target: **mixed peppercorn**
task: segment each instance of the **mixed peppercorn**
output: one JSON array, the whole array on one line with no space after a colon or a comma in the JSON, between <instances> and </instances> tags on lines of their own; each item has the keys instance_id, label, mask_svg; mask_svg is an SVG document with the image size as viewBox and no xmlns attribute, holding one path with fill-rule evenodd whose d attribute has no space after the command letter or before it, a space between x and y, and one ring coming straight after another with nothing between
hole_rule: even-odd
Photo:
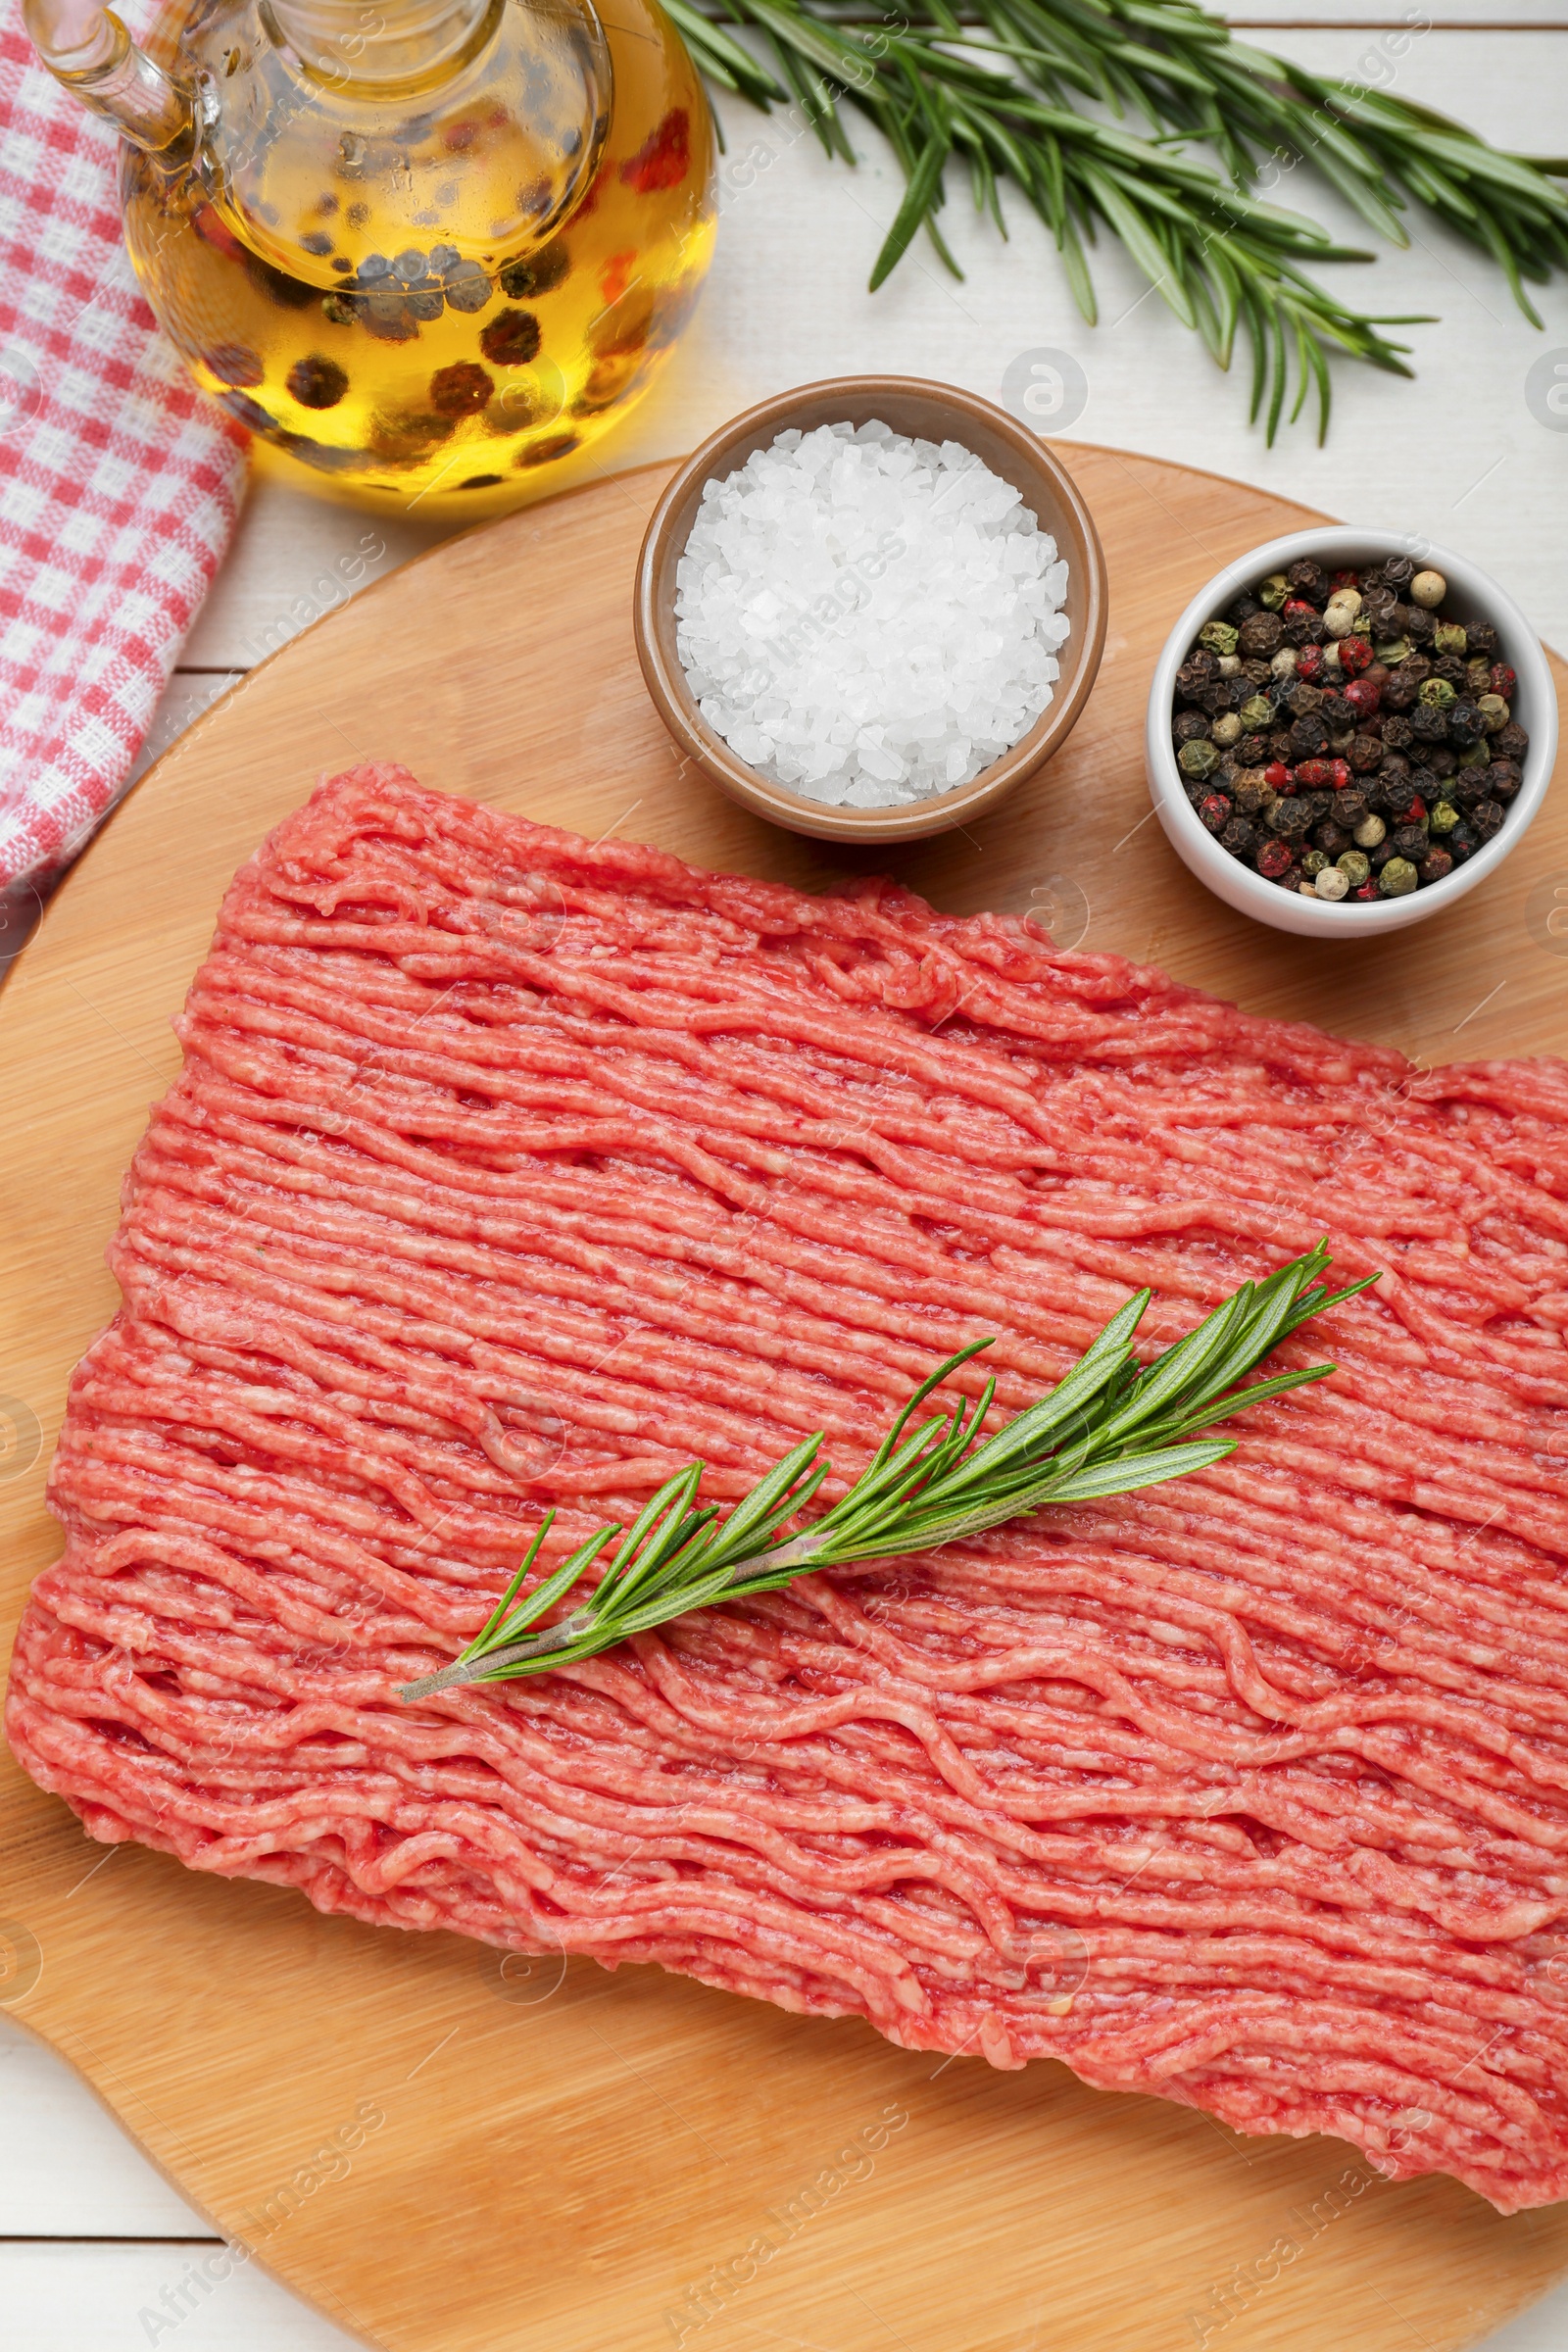
<instances>
[{"instance_id":1,"label":"mixed peppercorn","mask_svg":"<svg viewBox=\"0 0 1568 2352\"><path fill-rule=\"evenodd\" d=\"M1446 616L1446 581L1403 557L1362 570L1327 570L1308 558L1263 580L1200 629L1177 674L1171 730L1184 788L1202 824L1230 854L1278 886L1318 900L1371 902L1403 895L1442 880L1498 832L1520 788L1529 737L1511 716L1515 680L1492 624Z\"/></svg>"}]
</instances>

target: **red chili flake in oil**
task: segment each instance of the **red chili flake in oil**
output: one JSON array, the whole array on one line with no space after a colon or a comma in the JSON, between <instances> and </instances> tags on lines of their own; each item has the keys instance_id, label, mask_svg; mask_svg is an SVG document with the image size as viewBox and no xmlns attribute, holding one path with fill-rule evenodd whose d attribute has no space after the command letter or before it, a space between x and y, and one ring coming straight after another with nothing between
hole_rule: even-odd
<instances>
[{"instance_id":1,"label":"red chili flake in oil","mask_svg":"<svg viewBox=\"0 0 1568 2352\"><path fill-rule=\"evenodd\" d=\"M690 126L687 109L677 107L668 112L634 156L620 166L619 178L642 194L677 186L686 176L690 163Z\"/></svg>"}]
</instances>

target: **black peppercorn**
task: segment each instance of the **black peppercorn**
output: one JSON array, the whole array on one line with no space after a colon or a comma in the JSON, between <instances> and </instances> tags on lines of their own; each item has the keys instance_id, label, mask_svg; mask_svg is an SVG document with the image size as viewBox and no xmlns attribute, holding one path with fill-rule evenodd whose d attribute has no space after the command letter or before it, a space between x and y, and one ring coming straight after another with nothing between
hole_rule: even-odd
<instances>
[{"instance_id":1,"label":"black peppercorn","mask_svg":"<svg viewBox=\"0 0 1568 2352\"><path fill-rule=\"evenodd\" d=\"M1257 825L1244 814L1233 813L1219 834L1220 843L1231 855L1241 858L1249 856L1255 848L1258 838Z\"/></svg>"},{"instance_id":2,"label":"black peppercorn","mask_svg":"<svg viewBox=\"0 0 1568 2352\"><path fill-rule=\"evenodd\" d=\"M1413 604L1410 609L1404 633L1415 646L1429 645L1435 633L1436 623L1434 614L1428 610Z\"/></svg>"},{"instance_id":3,"label":"black peppercorn","mask_svg":"<svg viewBox=\"0 0 1568 2352\"><path fill-rule=\"evenodd\" d=\"M1197 739L1209 737L1211 730L1211 721L1204 713L1196 710L1187 710L1180 713L1174 721L1172 729L1173 737L1178 747L1183 743Z\"/></svg>"},{"instance_id":4,"label":"black peppercorn","mask_svg":"<svg viewBox=\"0 0 1568 2352\"><path fill-rule=\"evenodd\" d=\"M1353 833L1330 817L1317 825L1311 834L1313 846L1324 854L1330 860L1334 860L1352 846Z\"/></svg>"},{"instance_id":5,"label":"black peppercorn","mask_svg":"<svg viewBox=\"0 0 1568 2352\"><path fill-rule=\"evenodd\" d=\"M1486 842L1493 838L1504 822L1505 810L1500 803L1492 799L1482 801L1472 813L1469 820L1481 842Z\"/></svg>"},{"instance_id":6,"label":"black peppercorn","mask_svg":"<svg viewBox=\"0 0 1568 2352\"><path fill-rule=\"evenodd\" d=\"M1380 568L1385 582L1397 593L1402 593L1408 586L1414 575L1416 566L1412 560L1404 557L1391 557L1386 560Z\"/></svg>"},{"instance_id":7,"label":"black peppercorn","mask_svg":"<svg viewBox=\"0 0 1568 2352\"><path fill-rule=\"evenodd\" d=\"M1386 837L1383 841L1373 846L1366 853L1372 873L1379 873L1382 869L1396 855L1390 838Z\"/></svg>"},{"instance_id":8,"label":"black peppercorn","mask_svg":"<svg viewBox=\"0 0 1568 2352\"><path fill-rule=\"evenodd\" d=\"M1409 721L1413 737L1418 743L1435 744L1442 742L1446 734L1446 714L1435 705L1417 702L1409 713Z\"/></svg>"},{"instance_id":9,"label":"black peppercorn","mask_svg":"<svg viewBox=\"0 0 1568 2352\"><path fill-rule=\"evenodd\" d=\"M1490 739L1494 757L1522 761L1529 748L1529 738L1524 727L1511 720Z\"/></svg>"},{"instance_id":10,"label":"black peppercorn","mask_svg":"<svg viewBox=\"0 0 1568 2352\"><path fill-rule=\"evenodd\" d=\"M1384 756L1382 740L1368 733L1358 732L1351 738L1347 755L1348 763L1355 774L1364 775L1372 773L1379 767Z\"/></svg>"},{"instance_id":11,"label":"black peppercorn","mask_svg":"<svg viewBox=\"0 0 1568 2352\"><path fill-rule=\"evenodd\" d=\"M1271 662L1260 659L1245 659L1242 662L1239 674L1254 691L1261 690L1268 685L1272 677Z\"/></svg>"},{"instance_id":12,"label":"black peppercorn","mask_svg":"<svg viewBox=\"0 0 1568 2352\"><path fill-rule=\"evenodd\" d=\"M1331 807L1331 819L1352 835L1369 810L1369 799L1367 791L1363 787L1350 786L1335 794Z\"/></svg>"},{"instance_id":13,"label":"black peppercorn","mask_svg":"<svg viewBox=\"0 0 1568 2352\"><path fill-rule=\"evenodd\" d=\"M1468 686L1468 679L1465 662L1456 655L1445 653L1436 656L1432 663L1431 674L1440 678L1454 686L1457 691Z\"/></svg>"},{"instance_id":14,"label":"black peppercorn","mask_svg":"<svg viewBox=\"0 0 1568 2352\"><path fill-rule=\"evenodd\" d=\"M1400 712L1394 712L1383 719L1382 744L1386 753L1405 750L1413 741L1413 734L1407 717Z\"/></svg>"},{"instance_id":15,"label":"black peppercorn","mask_svg":"<svg viewBox=\"0 0 1568 2352\"><path fill-rule=\"evenodd\" d=\"M1191 652L1177 672L1175 687L1178 700L1193 701L1217 674L1217 659L1205 649L1199 648Z\"/></svg>"},{"instance_id":16,"label":"black peppercorn","mask_svg":"<svg viewBox=\"0 0 1568 2352\"><path fill-rule=\"evenodd\" d=\"M570 258L564 241L557 239L524 259L511 264L500 272L501 286L506 295L516 301L538 297L553 290L563 282L570 270Z\"/></svg>"},{"instance_id":17,"label":"black peppercorn","mask_svg":"<svg viewBox=\"0 0 1568 2352\"><path fill-rule=\"evenodd\" d=\"M1491 791L1491 769L1471 769L1457 772L1444 786L1444 796L1461 809L1472 810L1485 799L1495 796Z\"/></svg>"},{"instance_id":18,"label":"black peppercorn","mask_svg":"<svg viewBox=\"0 0 1568 2352\"><path fill-rule=\"evenodd\" d=\"M1452 705L1447 713L1448 738L1451 743L1461 747L1480 741L1486 731L1483 715L1479 708L1474 702L1461 698Z\"/></svg>"},{"instance_id":19,"label":"black peppercorn","mask_svg":"<svg viewBox=\"0 0 1568 2352\"><path fill-rule=\"evenodd\" d=\"M526 366L537 356L541 342L541 331L538 319L530 312L509 309L504 311L480 332L479 345L483 357L495 365L513 367Z\"/></svg>"},{"instance_id":20,"label":"black peppercorn","mask_svg":"<svg viewBox=\"0 0 1568 2352\"><path fill-rule=\"evenodd\" d=\"M1474 853L1479 844L1473 825L1462 819L1447 833L1445 844L1455 863L1465 862Z\"/></svg>"},{"instance_id":21,"label":"black peppercorn","mask_svg":"<svg viewBox=\"0 0 1568 2352\"><path fill-rule=\"evenodd\" d=\"M1457 764L1455 752L1448 745L1441 744L1426 749L1424 755L1425 764L1437 778L1445 778L1452 774Z\"/></svg>"},{"instance_id":22,"label":"black peppercorn","mask_svg":"<svg viewBox=\"0 0 1568 2352\"><path fill-rule=\"evenodd\" d=\"M1306 614L1293 613L1284 618L1283 635L1285 643L1300 648L1308 644L1320 645L1326 641L1326 631L1321 616L1315 613Z\"/></svg>"},{"instance_id":23,"label":"black peppercorn","mask_svg":"<svg viewBox=\"0 0 1568 2352\"><path fill-rule=\"evenodd\" d=\"M1486 769L1472 772L1479 775L1486 789L1487 796L1506 806L1516 797L1522 782L1522 773L1517 764L1511 761L1494 761Z\"/></svg>"},{"instance_id":24,"label":"black peppercorn","mask_svg":"<svg viewBox=\"0 0 1568 2352\"><path fill-rule=\"evenodd\" d=\"M1319 709L1325 698L1324 690L1305 680L1293 679L1288 682L1282 701L1285 707L1293 716L1301 717Z\"/></svg>"},{"instance_id":25,"label":"black peppercorn","mask_svg":"<svg viewBox=\"0 0 1568 2352\"><path fill-rule=\"evenodd\" d=\"M1497 632L1494 625L1484 620L1467 624L1468 652L1491 662L1496 661L1499 642Z\"/></svg>"},{"instance_id":26,"label":"black peppercorn","mask_svg":"<svg viewBox=\"0 0 1568 2352\"><path fill-rule=\"evenodd\" d=\"M1419 881L1424 885L1429 885L1445 878L1452 869L1454 860L1448 849L1439 847L1429 850L1426 855L1415 861Z\"/></svg>"},{"instance_id":27,"label":"black peppercorn","mask_svg":"<svg viewBox=\"0 0 1568 2352\"><path fill-rule=\"evenodd\" d=\"M438 414L455 416L475 414L486 406L494 390L494 382L485 369L470 362L459 362L435 371L430 378L429 393L432 405Z\"/></svg>"},{"instance_id":28,"label":"black peppercorn","mask_svg":"<svg viewBox=\"0 0 1568 2352\"><path fill-rule=\"evenodd\" d=\"M1330 729L1318 713L1309 711L1305 716L1296 719L1289 731L1290 759L1293 763L1308 759L1323 756L1328 750L1330 742Z\"/></svg>"},{"instance_id":29,"label":"black peppercorn","mask_svg":"<svg viewBox=\"0 0 1568 2352\"><path fill-rule=\"evenodd\" d=\"M1259 609L1242 619L1238 641L1239 654L1248 659L1268 658L1277 650L1283 640L1283 624L1277 613Z\"/></svg>"},{"instance_id":30,"label":"black peppercorn","mask_svg":"<svg viewBox=\"0 0 1568 2352\"><path fill-rule=\"evenodd\" d=\"M1407 662L1395 669L1383 691L1382 700L1385 712L1396 715L1402 714L1414 706L1418 695L1419 679L1409 673Z\"/></svg>"},{"instance_id":31,"label":"black peppercorn","mask_svg":"<svg viewBox=\"0 0 1568 2352\"><path fill-rule=\"evenodd\" d=\"M1293 596L1303 601L1320 605L1327 601L1329 590L1328 578L1321 566L1311 559L1302 559L1292 564L1287 570L1286 579Z\"/></svg>"},{"instance_id":32,"label":"black peppercorn","mask_svg":"<svg viewBox=\"0 0 1568 2352\"><path fill-rule=\"evenodd\" d=\"M347 372L331 359L316 354L311 354L295 362L286 378L287 389L295 400L307 408L319 411L332 408L342 400L350 382Z\"/></svg>"},{"instance_id":33,"label":"black peppercorn","mask_svg":"<svg viewBox=\"0 0 1568 2352\"><path fill-rule=\"evenodd\" d=\"M1337 689L1330 689L1323 692L1318 708L1320 714L1333 732L1352 728L1356 722L1356 714L1353 708Z\"/></svg>"},{"instance_id":34,"label":"black peppercorn","mask_svg":"<svg viewBox=\"0 0 1568 2352\"><path fill-rule=\"evenodd\" d=\"M1267 810L1266 823L1272 833L1287 840L1298 841L1305 836L1312 822L1312 808L1308 799L1295 795L1280 795Z\"/></svg>"},{"instance_id":35,"label":"black peppercorn","mask_svg":"<svg viewBox=\"0 0 1568 2352\"><path fill-rule=\"evenodd\" d=\"M1242 735L1236 747L1236 756L1241 765L1249 767L1264 764L1268 759L1267 741L1264 735L1255 732Z\"/></svg>"},{"instance_id":36,"label":"black peppercorn","mask_svg":"<svg viewBox=\"0 0 1568 2352\"><path fill-rule=\"evenodd\" d=\"M1289 765L1292 760L1291 735L1289 728L1277 727L1268 736L1269 759Z\"/></svg>"},{"instance_id":37,"label":"black peppercorn","mask_svg":"<svg viewBox=\"0 0 1568 2352\"><path fill-rule=\"evenodd\" d=\"M1416 823L1407 823L1396 826L1388 838L1392 842L1395 854L1417 863L1426 856L1429 846L1429 838L1426 826Z\"/></svg>"}]
</instances>

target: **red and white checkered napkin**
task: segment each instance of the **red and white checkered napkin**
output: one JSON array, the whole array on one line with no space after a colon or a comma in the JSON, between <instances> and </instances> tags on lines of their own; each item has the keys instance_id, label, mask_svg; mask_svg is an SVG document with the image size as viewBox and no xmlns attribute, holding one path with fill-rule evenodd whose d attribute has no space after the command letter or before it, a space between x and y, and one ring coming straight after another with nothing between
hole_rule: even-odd
<instances>
[{"instance_id":1,"label":"red and white checkered napkin","mask_svg":"<svg viewBox=\"0 0 1568 2352\"><path fill-rule=\"evenodd\" d=\"M9 9L0 37L0 886L42 876L74 857L112 803L131 766L177 653L225 549L244 489L246 435L195 389L140 296L121 240L115 133L53 83ZM149 8L122 9L134 33Z\"/></svg>"}]
</instances>

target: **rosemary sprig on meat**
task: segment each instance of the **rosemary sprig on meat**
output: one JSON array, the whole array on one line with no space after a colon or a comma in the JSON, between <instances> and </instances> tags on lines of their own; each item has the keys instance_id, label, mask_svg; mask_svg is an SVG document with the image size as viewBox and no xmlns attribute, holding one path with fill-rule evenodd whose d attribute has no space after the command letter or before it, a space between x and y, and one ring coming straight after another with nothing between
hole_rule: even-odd
<instances>
[{"instance_id":1,"label":"rosemary sprig on meat","mask_svg":"<svg viewBox=\"0 0 1568 2352\"><path fill-rule=\"evenodd\" d=\"M1331 406L1328 356L1337 349L1402 375L1406 349L1380 331L1419 318L1360 314L1306 273L1321 264L1374 258L1339 244L1315 221L1258 198L1306 162L1383 237L1407 246L1409 212L1422 207L1495 262L1528 318L1542 324L1523 286L1568 265L1568 161L1503 153L1438 113L1365 84L1318 75L1236 39L1224 22L1188 0L665 0L668 11L708 77L763 107L792 100L831 157L857 161L840 109L853 103L888 137L906 177L906 192L870 276L873 291L893 270L922 224L945 267L961 275L937 224L950 170L968 177L974 202L1005 233L1000 183L1009 179L1052 231L1078 307L1092 325L1098 311L1086 251L1102 225L1117 238L1172 310L1227 368L1239 329L1251 346L1251 416L1263 412L1272 442L1295 372L1294 420L1315 388L1321 440ZM726 22L759 35L760 56L734 38ZM1147 137L1121 126L1141 120Z\"/></svg>"},{"instance_id":2,"label":"rosemary sprig on meat","mask_svg":"<svg viewBox=\"0 0 1568 2352\"><path fill-rule=\"evenodd\" d=\"M722 1521L716 1506L696 1500L705 1465L695 1461L664 1482L630 1528L604 1525L519 1601L556 1513L548 1512L510 1587L480 1632L453 1664L405 1686L398 1695L413 1702L448 1689L530 1675L582 1660L691 1610L774 1591L806 1571L930 1549L1045 1507L1137 1490L1207 1467L1234 1451L1235 1440L1196 1434L1245 1408L1327 1376L1329 1362L1282 1372L1243 1388L1247 1375L1304 1322L1365 1290L1375 1275L1331 1292L1321 1283L1330 1255L1322 1243L1260 1283L1244 1285L1191 1333L1140 1369L1133 1341L1152 1295L1148 1288L1129 1298L1058 1386L982 1443L975 1443L996 1396L992 1378L973 1400L910 1429L920 1406L948 1377L993 1343L983 1338L955 1353L918 1386L850 1492L820 1516L780 1542L781 1530L810 1501L830 1471L820 1432L801 1441ZM586 1602L541 1633L528 1632L567 1595L618 1536L621 1540Z\"/></svg>"}]
</instances>

